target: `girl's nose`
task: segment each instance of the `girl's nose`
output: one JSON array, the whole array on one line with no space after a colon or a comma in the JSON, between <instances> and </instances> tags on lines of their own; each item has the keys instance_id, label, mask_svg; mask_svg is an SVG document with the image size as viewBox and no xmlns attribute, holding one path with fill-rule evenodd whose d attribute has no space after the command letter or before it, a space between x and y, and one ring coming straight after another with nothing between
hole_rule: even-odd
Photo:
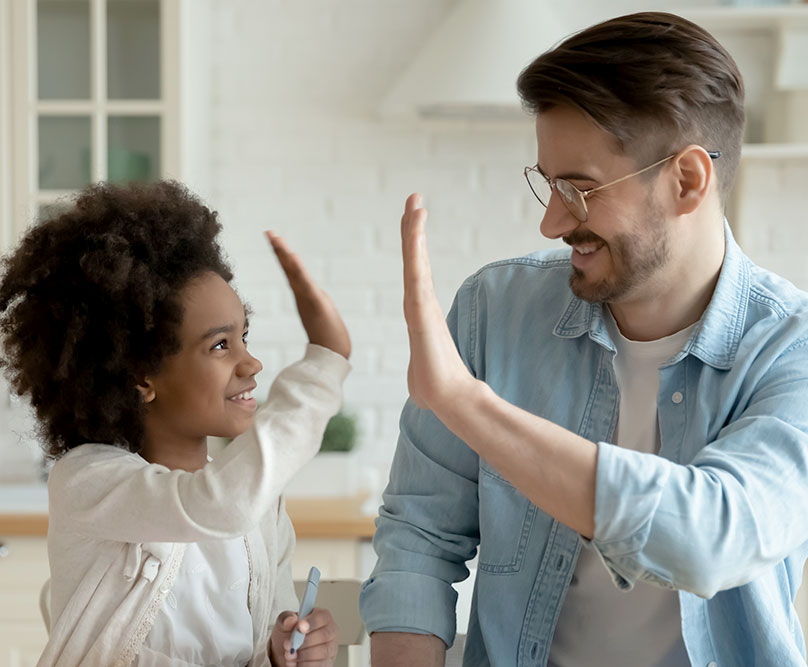
<instances>
[{"instance_id":1,"label":"girl's nose","mask_svg":"<svg viewBox=\"0 0 808 667\"><path fill-rule=\"evenodd\" d=\"M241 375L246 376L252 376L258 374L263 368L262 362L245 350L245 356L238 368Z\"/></svg>"}]
</instances>

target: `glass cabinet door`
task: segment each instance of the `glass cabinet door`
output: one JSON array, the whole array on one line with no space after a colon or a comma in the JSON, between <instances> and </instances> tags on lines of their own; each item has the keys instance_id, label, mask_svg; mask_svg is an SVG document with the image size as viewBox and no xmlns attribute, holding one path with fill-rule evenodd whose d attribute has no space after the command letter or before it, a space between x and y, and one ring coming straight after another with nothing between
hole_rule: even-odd
<instances>
[{"instance_id":1,"label":"glass cabinet door","mask_svg":"<svg viewBox=\"0 0 808 667\"><path fill-rule=\"evenodd\" d=\"M90 166L91 156L91 120L89 116L48 116L40 115L38 124L39 142L39 190L67 190L80 189L91 182Z\"/></svg>"},{"instance_id":2,"label":"glass cabinet door","mask_svg":"<svg viewBox=\"0 0 808 667\"><path fill-rule=\"evenodd\" d=\"M109 118L108 133L108 181L122 183L134 181L146 182L158 180L160 176L160 117L115 116Z\"/></svg>"},{"instance_id":3,"label":"glass cabinet door","mask_svg":"<svg viewBox=\"0 0 808 667\"><path fill-rule=\"evenodd\" d=\"M33 203L39 208L94 181L107 180L120 183L158 180L164 171L161 147L165 111L161 97L161 0L32 0L36 9L36 117L33 124L37 139L37 177Z\"/></svg>"},{"instance_id":4,"label":"glass cabinet door","mask_svg":"<svg viewBox=\"0 0 808 667\"><path fill-rule=\"evenodd\" d=\"M38 99L43 100L70 99L79 100L89 100L91 96L91 57L90 0L39 0L37 10Z\"/></svg>"},{"instance_id":5,"label":"glass cabinet door","mask_svg":"<svg viewBox=\"0 0 808 667\"><path fill-rule=\"evenodd\" d=\"M107 0L106 10L107 20L107 87L109 99L158 99L160 95L160 5L159 0Z\"/></svg>"}]
</instances>

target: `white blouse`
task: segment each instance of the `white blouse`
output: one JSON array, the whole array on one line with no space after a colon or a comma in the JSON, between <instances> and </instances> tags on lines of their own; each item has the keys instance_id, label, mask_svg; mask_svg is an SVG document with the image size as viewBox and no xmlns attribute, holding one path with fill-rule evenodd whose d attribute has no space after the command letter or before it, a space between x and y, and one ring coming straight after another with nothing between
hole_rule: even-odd
<instances>
[{"instance_id":1,"label":"white blouse","mask_svg":"<svg viewBox=\"0 0 808 667\"><path fill-rule=\"evenodd\" d=\"M175 581L133 665L137 667L245 667L253 654L253 639L252 620L248 606L249 566L244 537L189 543Z\"/></svg>"}]
</instances>

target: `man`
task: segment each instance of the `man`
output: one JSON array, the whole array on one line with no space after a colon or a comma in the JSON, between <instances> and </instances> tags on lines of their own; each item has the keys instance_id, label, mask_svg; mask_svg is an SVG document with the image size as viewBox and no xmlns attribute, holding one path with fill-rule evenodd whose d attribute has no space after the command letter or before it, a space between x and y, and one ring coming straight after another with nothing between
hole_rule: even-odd
<instances>
[{"instance_id":1,"label":"man","mask_svg":"<svg viewBox=\"0 0 808 667\"><path fill-rule=\"evenodd\" d=\"M645 666L698 665L804 665L805 645L793 605L808 547L808 295L749 261L736 244L722 216L739 160L743 129L743 83L733 59L707 32L672 14L642 13L612 20L581 32L535 60L518 78L519 95L536 116L538 163L525 171L545 210L540 231L573 247L490 264L463 283L445 324L432 287L424 233L426 213L417 194L408 199L402 222L406 314L411 348L408 401L375 541L379 562L363 589L360 607L371 638L373 665L441 665L455 635L453 583L467 577L466 563L479 547L479 565L464 658L464 665Z\"/></svg>"}]
</instances>

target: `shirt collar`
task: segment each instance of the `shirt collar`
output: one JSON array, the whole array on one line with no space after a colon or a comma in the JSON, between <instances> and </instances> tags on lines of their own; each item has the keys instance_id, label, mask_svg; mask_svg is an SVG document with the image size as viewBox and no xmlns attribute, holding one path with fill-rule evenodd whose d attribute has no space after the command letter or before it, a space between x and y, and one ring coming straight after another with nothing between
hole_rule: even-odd
<instances>
[{"instance_id":1,"label":"shirt collar","mask_svg":"<svg viewBox=\"0 0 808 667\"><path fill-rule=\"evenodd\" d=\"M725 255L713 295L697 326L682 351L670 360L669 364L676 363L686 355L691 354L710 366L720 369L729 369L734 361L744 328L750 289L750 270L749 263L736 242L725 218L724 222L725 240ZM563 338L575 338L587 333L593 341L613 352L615 348L609 336L604 320L602 303L590 303L572 295L554 330L554 335Z\"/></svg>"}]
</instances>

